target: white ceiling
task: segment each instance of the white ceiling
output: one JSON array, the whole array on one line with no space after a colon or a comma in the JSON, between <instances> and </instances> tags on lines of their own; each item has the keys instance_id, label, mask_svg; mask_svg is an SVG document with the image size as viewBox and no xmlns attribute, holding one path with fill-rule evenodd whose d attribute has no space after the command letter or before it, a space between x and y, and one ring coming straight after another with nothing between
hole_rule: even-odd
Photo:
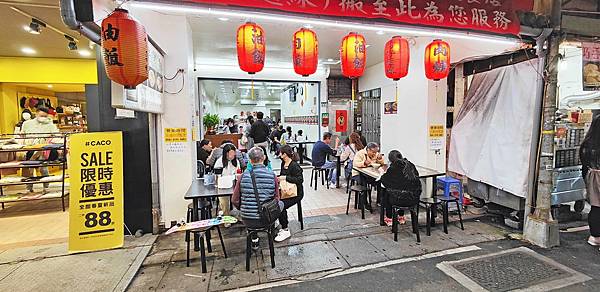
<instances>
[{"instance_id":1,"label":"white ceiling","mask_svg":"<svg viewBox=\"0 0 600 292\"><path fill-rule=\"evenodd\" d=\"M92 51L88 48L89 42L86 38L71 30L63 24L60 14L59 4L59 0L36 0L34 1L10 1L11 5L4 4L0 4L0 18L2 21L0 27L0 56L37 57L62 58L84 58L95 59L95 56ZM46 23L51 25L79 40L78 48L86 50L92 53L88 56L82 56L76 51L69 50L67 46L68 42L64 36L48 28L42 28L41 34L37 35L31 34L24 30L24 26L29 25L31 18L25 16L10 8L12 6L23 11ZM33 49L37 53L31 54L26 54L21 51L24 46ZM51 7L33 7L26 4L31 3L46 5Z\"/></svg>"},{"instance_id":2,"label":"white ceiling","mask_svg":"<svg viewBox=\"0 0 600 292\"><path fill-rule=\"evenodd\" d=\"M214 100L218 103L224 105L239 105L244 102L248 102L252 100L256 101L273 102L279 102L281 93L289 86L293 83L286 82L266 82L246 80L245 81L237 80L203 80L199 82L207 97ZM254 88L254 100L252 97L252 85Z\"/></svg>"},{"instance_id":3,"label":"white ceiling","mask_svg":"<svg viewBox=\"0 0 600 292\"><path fill-rule=\"evenodd\" d=\"M196 64L237 64L237 56L235 40L237 28L250 19L243 16L236 17L228 16L227 21L219 20L219 16L205 15L187 15L192 29L195 60ZM298 24L273 20L261 20L256 22L264 29L267 44L266 67L291 67L291 54L292 34L302 27ZM450 44L452 48L452 58L453 62L468 58L486 55L494 55L509 50L514 49L514 45L489 42L475 39L451 39L445 38ZM335 63L331 66L339 66L335 62L339 60L339 48L343 37L349 33L350 29L334 27L321 27L315 26L310 28L317 33L319 44L319 59L321 65ZM395 34L379 32L371 30L356 31L364 35L368 44L367 53L367 67L383 62L383 54L385 43ZM430 37L402 35L417 42L430 42L434 38ZM334 62L326 62L333 58Z\"/></svg>"}]
</instances>

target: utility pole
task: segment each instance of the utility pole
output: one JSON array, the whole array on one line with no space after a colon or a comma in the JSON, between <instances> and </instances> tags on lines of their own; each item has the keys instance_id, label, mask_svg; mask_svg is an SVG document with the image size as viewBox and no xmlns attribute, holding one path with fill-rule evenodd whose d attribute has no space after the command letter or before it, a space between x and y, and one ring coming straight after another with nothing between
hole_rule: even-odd
<instances>
[{"instance_id":1,"label":"utility pole","mask_svg":"<svg viewBox=\"0 0 600 292\"><path fill-rule=\"evenodd\" d=\"M545 81L542 112L541 137L540 150L538 154L538 161L537 165L538 169L537 186L537 193L533 202L535 206L528 206L532 212L527 215L524 231L524 238L536 245L547 248L560 245L558 223L551 217L551 194L554 188L554 158L555 116L557 108L557 84L559 52L559 46L561 41L560 30L561 0L555 0L551 2L552 8L552 23L554 27L554 31L550 36L547 43L548 51L545 69Z\"/></svg>"}]
</instances>

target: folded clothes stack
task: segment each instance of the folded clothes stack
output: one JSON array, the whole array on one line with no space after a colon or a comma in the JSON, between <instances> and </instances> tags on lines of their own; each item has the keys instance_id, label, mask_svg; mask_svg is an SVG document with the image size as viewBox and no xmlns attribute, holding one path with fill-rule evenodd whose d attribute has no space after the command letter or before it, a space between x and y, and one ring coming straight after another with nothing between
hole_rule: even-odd
<instances>
[{"instance_id":1,"label":"folded clothes stack","mask_svg":"<svg viewBox=\"0 0 600 292\"><path fill-rule=\"evenodd\" d=\"M0 148L0 149L5 150L17 150L23 148L23 145L17 144L9 144L7 145L2 145Z\"/></svg>"},{"instance_id":2,"label":"folded clothes stack","mask_svg":"<svg viewBox=\"0 0 600 292\"><path fill-rule=\"evenodd\" d=\"M43 149L47 150L51 150L60 149L64 147L64 144L60 143L55 143L57 144L49 144L42 147Z\"/></svg>"},{"instance_id":3,"label":"folded clothes stack","mask_svg":"<svg viewBox=\"0 0 600 292\"><path fill-rule=\"evenodd\" d=\"M56 181L60 181L64 178L63 177L62 175L54 175L52 176L44 177L39 180L42 182Z\"/></svg>"},{"instance_id":4,"label":"folded clothes stack","mask_svg":"<svg viewBox=\"0 0 600 292\"><path fill-rule=\"evenodd\" d=\"M17 168L22 165L21 164L21 163L17 161L12 161L10 162L0 163L0 168L13 168L11 167Z\"/></svg>"},{"instance_id":5,"label":"folded clothes stack","mask_svg":"<svg viewBox=\"0 0 600 292\"><path fill-rule=\"evenodd\" d=\"M23 166L36 166L40 165L40 167L43 163L43 161L33 160L29 160L25 161L22 161L20 164Z\"/></svg>"}]
</instances>

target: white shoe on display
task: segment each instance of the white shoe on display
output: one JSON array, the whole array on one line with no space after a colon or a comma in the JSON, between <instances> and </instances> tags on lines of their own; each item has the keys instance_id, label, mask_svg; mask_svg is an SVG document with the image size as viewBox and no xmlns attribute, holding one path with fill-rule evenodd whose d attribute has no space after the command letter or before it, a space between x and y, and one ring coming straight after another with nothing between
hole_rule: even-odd
<instances>
[{"instance_id":1,"label":"white shoe on display","mask_svg":"<svg viewBox=\"0 0 600 292\"><path fill-rule=\"evenodd\" d=\"M277 235L274 240L277 242L281 242L291 237L291 232L288 230L290 229L280 229Z\"/></svg>"}]
</instances>

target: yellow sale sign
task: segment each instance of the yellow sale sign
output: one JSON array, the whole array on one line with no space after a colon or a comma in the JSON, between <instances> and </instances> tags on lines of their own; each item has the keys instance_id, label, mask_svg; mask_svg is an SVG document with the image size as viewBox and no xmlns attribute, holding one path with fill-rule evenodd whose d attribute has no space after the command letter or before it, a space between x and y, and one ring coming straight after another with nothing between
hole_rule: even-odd
<instances>
[{"instance_id":1,"label":"yellow sale sign","mask_svg":"<svg viewBox=\"0 0 600 292\"><path fill-rule=\"evenodd\" d=\"M98 132L96 133L83 133L70 136L69 145L69 170L70 192L69 219L69 252L78 252L91 251L122 247L124 238L123 175L123 157L122 132Z\"/></svg>"}]
</instances>

